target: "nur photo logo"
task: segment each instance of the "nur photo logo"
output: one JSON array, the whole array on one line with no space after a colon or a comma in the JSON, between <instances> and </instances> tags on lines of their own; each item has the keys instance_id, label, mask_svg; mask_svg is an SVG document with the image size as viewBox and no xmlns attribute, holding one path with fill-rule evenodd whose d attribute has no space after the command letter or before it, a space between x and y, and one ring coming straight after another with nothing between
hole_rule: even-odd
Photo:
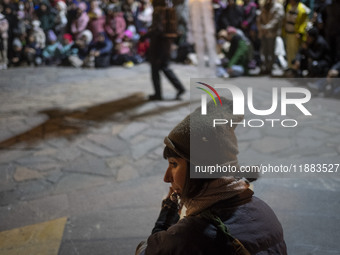
<instances>
[{"instance_id":1,"label":"nur photo logo","mask_svg":"<svg viewBox=\"0 0 340 255\"><path fill-rule=\"evenodd\" d=\"M270 106L265 109L259 109L254 106L260 102L255 102L253 88L249 87L248 86L246 95L240 88L235 85L229 84L218 84L212 85L202 82L195 82L205 87L195 87L205 92L204 94L201 94L201 115L206 115L210 113L207 110L207 95L209 95L213 101L216 107L222 107L221 95L223 95L230 92L233 103L233 115L244 115L246 107L253 116L264 116L268 117L279 111L279 117L287 117L287 106L292 107L296 107L303 116L312 116L311 112L306 108L305 104L309 102L311 98L311 94L308 89L299 87L284 87L278 88L274 86L271 90L271 98L266 98L262 100L271 102ZM264 119L250 119L232 123L232 120L220 119L214 119L213 126L214 127L218 125L237 125L252 127L262 127L267 123L274 127L279 124L283 127L296 127L298 123L297 119L285 118L284 119L278 118L268 118ZM216 98L217 98L220 104L218 104Z\"/></svg>"}]
</instances>

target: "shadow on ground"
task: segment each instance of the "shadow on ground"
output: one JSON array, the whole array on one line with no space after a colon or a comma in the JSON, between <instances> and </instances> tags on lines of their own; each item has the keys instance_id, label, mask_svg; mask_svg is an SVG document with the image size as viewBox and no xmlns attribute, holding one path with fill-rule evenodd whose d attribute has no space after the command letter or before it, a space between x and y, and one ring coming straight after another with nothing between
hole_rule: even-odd
<instances>
[{"instance_id":1,"label":"shadow on ground","mask_svg":"<svg viewBox=\"0 0 340 255\"><path fill-rule=\"evenodd\" d=\"M0 149L7 149L20 143L23 143L29 146L46 139L63 137L67 139L71 139L80 134L85 132L89 127L96 127L101 123L109 121L114 121L120 117L114 116L118 113L121 114L150 102L145 99L144 93L135 93L126 97L116 100L85 108L69 111L61 109L50 109L38 112L41 114L45 114L48 116L48 120L29 130L0 142ZM189 105L190 102L181 102L176 105L156 107L148 111L138 114L128 116L126 120L135 120L139 118L161 114L161 113L175 110L184 106Z\"/></svg>"}]
</instances>

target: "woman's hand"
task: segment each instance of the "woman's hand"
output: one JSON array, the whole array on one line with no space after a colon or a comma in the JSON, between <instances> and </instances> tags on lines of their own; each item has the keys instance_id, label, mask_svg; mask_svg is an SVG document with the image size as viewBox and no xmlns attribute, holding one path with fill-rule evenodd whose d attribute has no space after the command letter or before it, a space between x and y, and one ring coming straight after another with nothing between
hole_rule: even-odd
<instances>
[{"instance_id":1,"label":"woman's hand","mask_svg":"<svg viewBox=\"0 0 340 255\"><path fill-rule=\"evenodd\" d=\"M169 191L167 196L166 199L170 199L173 202L177 204L179 209L178 212L179 216L181 214L181 210L183 205L180 200L180 195L171 187L169 187Z\"/></svg>"}]
</instances>

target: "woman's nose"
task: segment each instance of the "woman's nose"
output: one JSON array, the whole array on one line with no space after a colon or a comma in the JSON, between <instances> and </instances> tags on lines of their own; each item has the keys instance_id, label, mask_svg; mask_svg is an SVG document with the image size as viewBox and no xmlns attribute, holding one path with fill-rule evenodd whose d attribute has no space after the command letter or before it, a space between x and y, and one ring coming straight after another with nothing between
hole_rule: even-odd
<instances>
[{"instance_id":1,"label":"woman's nose","mask_svg":"<svg viewBox=\"0 0 340 255\"><path fill-rule=\"evenodd\" d=\"M173 180L172 179L170 167L168 167L166 172L164 176L164 182L169 183Z\"/></svg>"}]
</instances>

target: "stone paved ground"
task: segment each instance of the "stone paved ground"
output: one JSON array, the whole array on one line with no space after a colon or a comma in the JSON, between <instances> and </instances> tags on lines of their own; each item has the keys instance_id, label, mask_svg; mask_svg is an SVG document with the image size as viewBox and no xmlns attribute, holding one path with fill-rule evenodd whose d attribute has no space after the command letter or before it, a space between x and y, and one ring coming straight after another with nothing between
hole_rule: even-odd
<instances>
[{"instance_id":1,"label":"stone paved ground","mask_svg":"<svg viewBox=\"0 0 340 255\"><path fill-rule=\"evenodd\" d=\"M10 69L0 74L0 232L7 234L10 230L54 220L67 218L58 254L133 254L136 245L148 236L158 213L161 199L166 194L168 185L161 183L166 164L162 157L163 139L174 125L190 113L188 92L182 101L147 102L144 97L152 91L149 78L149 67L145 64L129 69L115 67L102 70L55 68L30 68ZM263 178L254 183L255 193L269 204L277 214L284 228L289 254L313 254L336 255L340 250L338 225L340 208L339 203L340 179L338 173L331 173L327 176L313 175L303 176L309 178ZM241 127L237 129L240 151L240 161L245 164L268 162L273 164L308 163L340 163L340 100L313 97L307 108L314 114L308 118L301 117L298 111L292 111L303 127L293 129L277 128L265 128L257 129ZM251 78L241 78L230 81L245 89L250 83L256 90L255 102L271 96L270 87L294 86L288 80L274 80L267 77ZM203 74L191 66L173 66L189 90L189 77L205 77L212 74L207 71ZM18 242L6 246L0 240L0 254L22 254ZM40 246L31 240L23 246L40 249L46 244L45 232L39 237ZM168 99L175 95L172 87L164 80L164 93Z\"/></svg>"}]
</instances>

